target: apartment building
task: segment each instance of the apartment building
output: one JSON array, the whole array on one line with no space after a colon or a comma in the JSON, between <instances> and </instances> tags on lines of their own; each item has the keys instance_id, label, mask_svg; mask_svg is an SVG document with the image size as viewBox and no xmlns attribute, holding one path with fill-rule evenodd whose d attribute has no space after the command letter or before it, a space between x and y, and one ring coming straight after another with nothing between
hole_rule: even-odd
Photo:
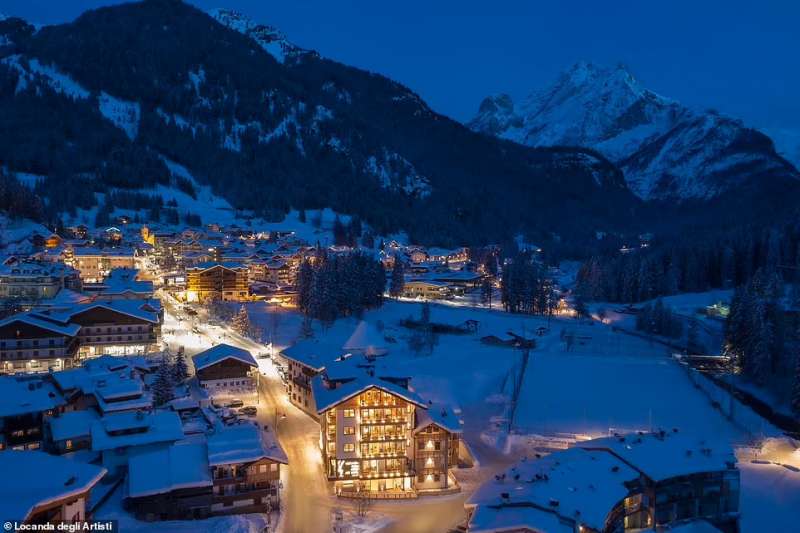
<instances>
[{"instance_id":1,"label":"apartment building","mask_svg":"<svg viewBox=\"0 0 800 533\"><path fill-rule=\"evenodd\" d=\"M81 282L78 271L61 263L38 261L14 261L9 264L0 265L0 299L13 299L40 300L54 298L61 289L81 290Z\"/></svg>"},{"instance_id":2,"label":"apartment building","mask_svg":"<svg viewBox=\"0 0 800 533\"><path fill-rule=\"evenodd\" d=\"M113 269L120 268L137 269L137 259L135 250L128 248L107 248L103 249L93 248L73 248L66 251L65 258L65 263L78 270L82 281L88 283L101 283Z\"/></svg>"},{"instance_id":3,"label":"apartment building","mask_svg":"<svg viewBox=\"0 0 800 533\"><path fill-rule=\"evenodd\" d=\"M50 370L61 370L75 366L79 347L78 334L80 330L79 325L48 317L34 312L29 312L12 316L0 322L0 372L8 374L46 372Z\"/></svg>"},{"instance_id":4,"label":"apartment building","mask_svg":"<svg viewBox=\"0 0 800 533\"><path fill-rule=\"evenodd\" d=\"M236 263L205 263L186 268L187 286L185 293L186 300L192 302L201 302L212 299L220 299L226 301L246 301L249 296L248 271L246 266Z\"/></svg>"}]
</instances>

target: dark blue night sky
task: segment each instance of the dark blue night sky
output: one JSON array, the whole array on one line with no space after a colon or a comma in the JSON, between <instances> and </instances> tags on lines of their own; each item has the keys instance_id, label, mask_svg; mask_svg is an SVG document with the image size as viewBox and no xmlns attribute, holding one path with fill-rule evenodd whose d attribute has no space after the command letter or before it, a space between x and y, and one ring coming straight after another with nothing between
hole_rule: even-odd
<instances>
[{"instance_id":1,"label":"dark blue night sky","mask_svg":"<svg viewBox=\"0 0 800 533\"><path fill-rule=\"evenodd\" d=\"M471 118L483 96L502 91L521 98L531 89L550 82L558 73L580 58L605 64L625 63L646 87L692 106L709 107L743 118L753 126L800 127L800 30L800 3L791 1L690 0L652 1L577 1L543 2L455 0L385 2L341 0L288 0L281 2L258 0L194 0L200 8L234 7L257 21L278 26L294 42L346 63L383 73L418 91L434 109L460 120ZM0 0L0 13L21 16L33 22L54 23L72 19L85 9L110 4L114 0Z\"/></svg>"}]
</instances>

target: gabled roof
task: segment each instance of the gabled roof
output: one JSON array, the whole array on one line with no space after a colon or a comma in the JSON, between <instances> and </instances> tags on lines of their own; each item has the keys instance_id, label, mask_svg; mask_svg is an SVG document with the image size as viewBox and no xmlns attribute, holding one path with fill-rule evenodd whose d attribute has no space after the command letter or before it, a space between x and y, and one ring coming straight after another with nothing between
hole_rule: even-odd
<instances>
[{"instance_id":1,"label":"gabled roof","mask_svg":"<svg viewBox=\"0 0 800 533\"><path fill-rule=\"evenodd\" d=\"M93 424L99 417L93 410L81 410L79 411L72 411L63 413L58 416L49 418L48 423L50 427L52 439L57 441L87 437L91 434L91 428Z\"/></svg>"},{"instance_id":2,"label":"gabled roof","mask_svg":"<svg viewBox=\"0 0 800 533\"><path fill-rule=\"evenodd\" d=\"M44 412L66 403L62 396L51 383L45 381L39 377L34 378L10 376L0 376L0 418Z\"/></svg>"},{"instance_id":3,"label":"gabled roof","mask_svg":"<svg viewBox=\"0 0 800 533\"><path fill-rule=\"evenodd\" d=\"M427 408L416 410L417 421L413 432L415 433L431 424L434 424L451 433L462 433L462 429L460 421L456 414L447 406L436 404L429 404Z\"/></svg>"},{"instance_id":4,"label":"gabled roof","mask_svg":"<svg viewBox=\"0 0 800 533\"><path fill-rule=\"evenodd\" d=\"M206 447L205 443L189 442L180 442L168 447L151 450L143 450L134 452L129 459L128 480L128 496L135 498L169 493L174 490L190 488L211 487L213 484L210 473Z\"/></svg>"},{"instance_id":5,"label":"gabled roof","mask_svg":"<svg viewBox=\"0 0 800 533\"><path fill-rule=\"evenodd\" d=\"M66 322L51 318L45 315L41 315L35 312L29 312L12 316L0 322L0 328L16 322L22 323L56 333L60 335L69 336L73 336L77 335L80 329L79 325Z\"/></svg>"},{"instance_id":6,"label":"gabled roof","mask_svg":"<svg viewBox=\"0 0 800 533\"><path fill-rule=\"evenodd\" d=\"M321 341L316 338L301 341L285 349L280 352L282 356L302 364L318 372L322 371L334 360L341 355L341 349L337 346L330 342Z\"/></svg>"},{"instance_id":7,"label":"gabled roof","mask_svg":"<svg viewBox=\"0 0 800 533\"><path fill-rule=\"evenodd\" d=\"M341 348L346 351L359 352L368 355L383 355L388 353L388 348L383 334L377 330L374 326L362 320L358 325L353 333Z\"/></svg>"},{"instance_id":8,"label":"gabled roof","mask_svg":"<svg viewBox=\"0 0 800 533\"><path fill-rule=\"evenodd\" d=\"M512 467L499 477L484 483L470 497L466 504L478 506L470 520L469 531L492 532L528 528L534 531L562 531L553 527L560 522L572 523L572 528L563 531L574 531L577 525L582 524L599 531L603 529L608 512L628 495L627 482L638 478L638 473L610 454L600 451L590 451L579 448L571 448L534 460L523 460Z\"/></svg>"},{"instance_id":9,"label":"gabled roof","mask_svg":"<svg viewBox=\"0 0 800 533\"><path fill-rule=\"evenodd\" d=\"M219 425L214 433L208 437L208 461L210 466L233 464L249 463L263 459L269 459L284 464L288 464L288 460L284 451L272 435L265 432L258 426L249 423L230 426Z\"/></svg>"},{"instance_id":10,"label":"gabled roof","mask_svg":"<svg viewBox=\"0 0 800 533\"><path fill-rule=\"evenodd\" d=\"M46 319L48 318L68 322L74 320L75 317L91 310L100 308L130 316L142 320L156 324L160 322L157 310L153 305L157 300L140 299L142 300L128 300L96 301L82 304L78 304L62 311L55 312L43 311L35 313L40 317Z\"/></svg>"},{"instance_id":11,"label":"gabled roof","mask_svg":"<svg viewBox=\"0 0 800 533\"><path fill-rule=\"evenodd\" d=\"M218 267L229 270L236 270L247 269L247 266L240 263L234 262L225 262L221 263L215 262L205 262L186 268L187 271L192 270L199 270L203 271Z\"/></svg>"},{"instance_id":12,"label":"gabled roof","mask_svg":"<svg viewBox=\"0 0 800 533\"><path fill-rule=\"evenodd\" d=\"M605 450L652 480L656 482L673 477L682 476L711 471L726 470L737 462L732 449L728 443L718 439L714 441L699 438L693 435L672 431L629 435L590 440L578 444L581 448Z\"/></svg>"},{"instance_id":13,"label":"gabled roof","mask_svg":"<svg viewBox=\"0 0 800 533\"><path fill-rule=\"evenodd\" d=\"M227 359L234 359L253 367L259 366L250 352L246 350L226 344L219 344L192 357L196 372Z\"/></svg>"},{"instance_id":14,"label":"gabled roof","mask_svg":"<svg viewBox=\"0 0 800 533\"><path fill-rule=\"evenodd\" d=\"M64 499L76 496L89 490L105 475L106 469L101 467L62 457L48 454L38 451L19 451L9 450L0 453L0 470L8 482L0 484L0 515L5 516L4 520L24 521L38 507Z\"/></svg>"},{"instance_id":15,"label":"gabled roof","mask_svg":"<svg viewBox=\"0 0 800 533\"><path fill-rule=\"evenodd\" d=\"M397 396L424 409L427 405L422 398L414 392L393 383L374 377L365 374L364 377L340 384L335 388L328 388L324 381L323 376L319 375L312 379L311 383L317 410L319 414L372 388L376 388Z\"/></svg>"},{"instance_id":16,"label":"gabled roof","mask_svg":"<svg viewBox=\"0 0 800 533\"><path fill-rule=\"evenodd\" d=\"M184 436L180 418L175 412L162 410L151 413L127 412L107 415L93 423L91 434L92 438L92 451L102 451L122 447L137 446L165 442L172 442L182 439ZM110 433L126 430L135 430L137 429L145 431L115 435Z\"/></svg>"}]
</instances>

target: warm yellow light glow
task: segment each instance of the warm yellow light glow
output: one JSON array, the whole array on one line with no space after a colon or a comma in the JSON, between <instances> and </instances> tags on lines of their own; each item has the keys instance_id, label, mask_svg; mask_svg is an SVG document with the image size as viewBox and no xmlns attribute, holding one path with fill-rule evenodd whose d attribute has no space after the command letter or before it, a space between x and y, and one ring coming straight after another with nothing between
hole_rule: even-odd
<instances>
[{"instance_id":1,"label":"warm yellow light glow","mask_svg":"<svg viewBox=\"0 0 800 533\"><path fill-rule=\"evenodd\" d=\"M432 441L430 439L426 444L426 449L430 449L429 450L434 448L434 445Z\"/></svg>"}]
</instances>

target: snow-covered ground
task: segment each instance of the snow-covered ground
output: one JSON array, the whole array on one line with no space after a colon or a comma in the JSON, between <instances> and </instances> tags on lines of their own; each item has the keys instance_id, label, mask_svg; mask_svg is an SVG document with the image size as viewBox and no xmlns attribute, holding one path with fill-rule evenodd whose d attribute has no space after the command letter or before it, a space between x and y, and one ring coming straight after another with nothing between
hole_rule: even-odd
<instances>
[{"instance_id":1,"label":"snow-covered ground","mask_svg":"<svg viewBox=\"0 0 800 533\"><path fill-rule=\"evenodd\" d=\"M741 495L740 499L741 529L743 533L754 533L762 531L789 531L796 530L798 514L800 507L800 473L775 464L756 464L742 461L739 465L741 476Z\"/></svg>"},{"instance_id":2,"label":"snow-covered ground","mask_svg":"<svg viewBox=\"0 0 800 533\"><path fill-rule=\"evenodd\" d=\"M596 327L588 348L582 353L566 352L555 346L533 353L525 375L514 425L521 432L574 433L599 436L614 432L679 428L682 432L707 433L733 440L742 437L691 384L684 368L665 355L663 347L653 346L635 337L621 337L619 333L610 335Z\"/></svg>"}]
</instances>

